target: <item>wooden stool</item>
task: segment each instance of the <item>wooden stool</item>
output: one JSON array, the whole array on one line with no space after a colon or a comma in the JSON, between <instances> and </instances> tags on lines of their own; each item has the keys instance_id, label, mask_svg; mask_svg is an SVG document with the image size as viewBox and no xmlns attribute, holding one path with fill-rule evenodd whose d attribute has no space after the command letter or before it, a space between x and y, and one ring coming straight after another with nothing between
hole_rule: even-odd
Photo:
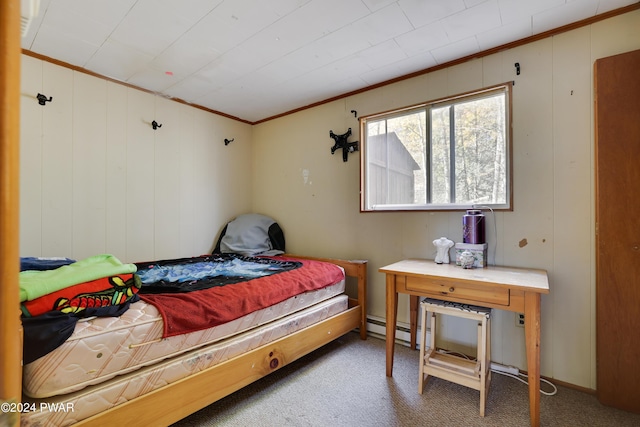
<instances>
[{"instance_id":1,"label":"wooden stool","mask_svg":"<svg viewBox=\"0 0 640 427\"><path fill-rule=\"evenodd\" d=\"M424 386L429 375L441 378L480 391L480 415L484 417L486 402L486 397L489 387L491 376L490 365L491 361L490 354L490 308L469 305L427 298L421 302L421 316L422 326L421 331L419 393L422 394ZM478 322L478 333L477 360L473 360L436 350L436 313L471 319ZM431 312L430 321L431 338L429 346L426 345L427 317L427 312Z\"/></svg>"}]
</instances>

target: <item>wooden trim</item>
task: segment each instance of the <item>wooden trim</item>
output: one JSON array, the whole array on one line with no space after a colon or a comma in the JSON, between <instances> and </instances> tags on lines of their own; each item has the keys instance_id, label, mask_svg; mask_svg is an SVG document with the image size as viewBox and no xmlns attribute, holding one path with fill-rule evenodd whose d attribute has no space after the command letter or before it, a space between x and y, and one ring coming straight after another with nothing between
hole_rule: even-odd
<instances>
[{"instance_id":1,"label":"wooden trim","mask_svg":"<svg viewBox=\"0 0 640 427\"><path fill-rule=\"evenodd\" d=\"M580 392L594 396L596 396L596 390L589 388L569 383L545 376L541 376L540 378L550 382L556 386L560 386ZM527 375L527 372L520 372L523 374ZM548 385L546 391L549 391L549 387ZM541 385L541 388L545 388L545 387Z\"/></svg>"},{"instance_id":2,"label":"wooden trim","mask_svg":"<svg viewBox=\"0 0 640 427\"><path fill-rule=\"evenodd\" d=\"M480 98L489 93L507 93L511 99L511 92L514 85L514 81L507 81L507 82L496 84L478 89L463 92L430 100L424 101L409 105L369 114L363 115L358 118L360 122L366 122L373 119L385 118L389 116L395 116L408 111L415 110L423 110L429 107L436 108L443 104L451 104L462 100L466 101Z\"/></svg>"},{"instance_id":3,"label":"wooden trim","mask_svg":"<svg viewBox=\"0 0 640 427\"><path fill-rule=\"evenodd\" d=\"M179 98L174 98L128 83L102 75L78 66L73 65L63 61L40 54L24 49L22 49L22 54L56 65L91 76L122 85L123 86L172 100L173 101L186 105L217 115L248 124L253 124L252 122L220 111L215 110L196 104L190 103Z\"/></svg>"},{"instance_id":4,"label":"wooden trim","mask_svg":"<svg viewBox=\"0 0 640 427\"><path fill-rule=\"evenodd\" d=\"M342 99L395 83L416 77L472 60L477 59L553 36L639 9L640 9L640 2L623 7L554 29L521 39L451 61L391 79L359 89L338 95L262 119L253 122L199 105L187 102L178 98L169 98L175 101L221 116L252 125L259 124ZM24 49L22 53L29 56L77 71L149 93L160 95L155 92L104 76L77 66Z\"/></svg>"},{"instance_id":5,"label":"wooden trim","mask_svg":"<svg viewBox=\"0 0 640 427\"><path fill-rule=\"evenodd\" d=\"M21 390L22 333L20 320L18 275L19 271L19 140L20 128L20 12L21 8L19 0L2 0L0 4L0 73L3 77L0 84L0 252L0 402L20 402ZM0 415L0 425L17 426L19 422L19 413L2 411Z\"/></svg>"},{"instance_id":6,"label":"wooden trim","mask_svg":"<svg viewBox=\"0 0 640 427\"><path fill-rule=\"evenodd\" d=\"M555 378L541 375L540 377L541 381L543 379L551 383L555 386L565 387L566 388L594 396L595 397L598 392L594 389L577 385L559 380ZM519 370L520 374L528 376L528 371L524 370ZM541 385L541 389L546 388ZM549 391L548 389L545 391Z\"/></svg>"},{"instance_id":7,"label":"wooden trim","mask_svg":"<svg viewBox=\"0 0 640 427\"><path fill-rule=\"evenodd\" d=\"M640 9L640 2L634 4L613 10L605 13L554 29L508 43L451 61L372 85L323 100L279 114L256 121L251 123L255 125L311 108L355 95L402 81L416 77L476 59L488 56L501 51L507 50L566 32L639 9Z\"/></svg>"},{"instance_id":8,"label":"wooden trim","mask_svg":"<svg viewBox=\"0 0 640 427\"><path fill-rule=\"evenodd\" d=\"M509 201L507 207L497 207L490 203L493 212L509 212L514 210L513 187L513 93L514 81L508 81L478 89L420 102L409 105L360 116L359 123L360 147L359 151L360 169L360 182L359 203L360 213L405 212L458 212L470 209L478 204L450 203L443 203L439 204L431 203L410 204L410 203L395 205L405 207L389 208L367 208L366 198L368 193L363 186L366 181L367 168L371 165L366 161L369 141L365 140L367 121L383 120L396 117L409 112L415 113L426 112L427 128L431 128L430 109L437 108L443 105L460 103L478 99L489 94L504 94L506 99L505 111L506 121L505 127L506 145L506 165L508 172L506 193ZM385 167L382 161L375 165ZM394 173L400 173L399 169L395 169ZM504 205L503 202L495 205Z\"/></svg>"}]
</instances>

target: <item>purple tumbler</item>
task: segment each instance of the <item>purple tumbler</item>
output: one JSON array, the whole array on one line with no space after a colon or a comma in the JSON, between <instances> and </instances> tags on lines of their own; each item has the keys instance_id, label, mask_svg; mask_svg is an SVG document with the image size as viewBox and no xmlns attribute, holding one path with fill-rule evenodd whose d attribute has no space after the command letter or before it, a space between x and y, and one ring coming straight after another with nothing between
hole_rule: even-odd
<instances>
[{"instance_id":1,"label":"purple tumbler","mask_svg":"<svg viewBox=\"0 0 640 427\"><path fill-rule=\"evenodd\" d=\"M466 214L463 217L463 243L477 244L481 244L485 243L485 218L481 210L467 210Z\"/></svg>"}]
</instances>

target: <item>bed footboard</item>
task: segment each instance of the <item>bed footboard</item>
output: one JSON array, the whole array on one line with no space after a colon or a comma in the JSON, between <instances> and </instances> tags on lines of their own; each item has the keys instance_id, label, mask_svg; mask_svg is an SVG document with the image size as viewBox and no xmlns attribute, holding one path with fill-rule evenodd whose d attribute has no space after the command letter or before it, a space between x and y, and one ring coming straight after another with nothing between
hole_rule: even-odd
<instances>
[{"instance_id":1,"label":"bed footboard","mask_svg":"<svg viewBox=\"0 0 640 427\"><path fill-rule=\"evenodd\" d=\"M358 305L362 308L360 321L358 326L361 339L365 340L367 335L366 330L366 318L367 312L366 308L367 296L367 260L346 260L327 258L323 258L285 254L286 256L290 256L294 258L307 259L328 262L338 265L343 268L347 277L351 277L357 280L357 299L353 299L350 301L351 305Z\"/></svg>"}]
</instances>

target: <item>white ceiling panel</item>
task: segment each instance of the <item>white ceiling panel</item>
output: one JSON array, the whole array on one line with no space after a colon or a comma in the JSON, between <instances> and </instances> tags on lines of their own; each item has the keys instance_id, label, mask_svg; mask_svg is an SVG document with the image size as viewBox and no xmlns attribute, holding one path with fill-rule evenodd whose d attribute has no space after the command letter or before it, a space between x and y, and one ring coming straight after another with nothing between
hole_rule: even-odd
<instances>
[{"instance_id":1,"label":"white ceiling panel","mask_svg":"<svg viewBox=\"0 0 640 427\"><path fill-rule=\"evenodd\" d=\"M161 93L165 91L179 81L175 76L162 71L147 67L133 74L128 80L129 83L136 86L145 86L147 90L154 92Z\"/></svg>"},{"instance_id":2,"label":"white ceiling panel","mask_svg":"<svg viewBox=\"0 0 640 427\"><path fill-rule=\"evenodd\" d=\"M247 74L244 72L240 72L243 63L234 64L230 61L228 56L218 58L213 61L194 74L193 75L209 82L210 88L200 93L205 93L209 91L215 90L228 84L234 81L238 78Z\"/></svg>"},{"instance_id":3,"label":"white ceiling panel","mask_svg":"<svg viewBox=\"0 0 640 427\"><path fill-rule=\"evenodd\" d=\"M204 94L209 94L212 90L213 84L211 80L198 75L194 75L187 79L183 79L166 89L163 93L170 97L180 99L192 103L197 103L196 100L201 99ZM210 108L214 108L207 102L203 102L202 105Z\"/></svg>"},{"instance_id":4,"label":"white ceiling panel","mask_svg":"<svg viewBox=\"0 0 640 427\"><path fill-rule=\"evenodd\" d=\"M314 52L304 49L291 53L284 57L270 63L251 74L252 78L254 78L264 82L264 86L270 87L292 79L311 71L316 68L324 65L323 56L321 52Z\"/></svg>"},{"instance_id":5,"label":"white ceiling panel","mask_svg":"<svg viewBox=\"0 0 640 427\"><path fill-rule=\"evenodd\" d=\"M280 19L295 10L302 4L307 3L302 1L287 1L257 2L253 0L236 0L223 2L197 24L194 35L205 40L221 52L225 52L239 45L264 29L274 24Z\"/></svg>"},{"instance_id":6,"label":"white ceiling panel","mask_svg":"<svg viewBox=\"0 0 640 427\"><path fill-rule=\"evenodd\" d=\"M443 64L447 62L452 61L458 58L465 57L479 52L480 50L478 42L475 37L469 37L469 38L452 43L446 46L431 50L431 53L438 64Z\"/></svg>"},{"instance_id":7,"label":"white ceiling panel","mask_svg":"<svg viewBox=\"0 0 640 427\"><path fill-rule=\"evenodd\" d=\"M596 13L599 14L616 9L627 6L631 3L625 0L601 0L597 3L599 3L598 8Z\"/></svg>"},{"instance_id":8,"label":"white ceiling panel","mask_svg":"<svg viewBox=\"0 0 640 427\"><path fill-rule=\"evenodd\" d=\"M374 12L387 6L394 3L397 3L396 0L363 0L363 3L373 12Z\"/></svg>"},{"instance_id":9,"label":"white ceiling panel","mask_svg":"<svg viewBox=\"0 0 640 427\"><path fill-rule=\"evenodd\" d=\"M394 78L398 75L400 70L404 70L403 74L408 74L429 68L438 65L430 52L413 56L393 62L385 66L374 68L369 72L365 73L360 76L362 80L366 82L367 85L374 85Z\"/></svg>"},{"instance_id":10,"label":"white ceiling panel","mask_svg":"<svg viewBox=\"0 0 640 427\"><path fill-rule=\"evenodd\" d=\"M598 0L584 0L582 1L575 1L566 3L551 9L546 10L538 13L533 16L533 30L534 34L541 33L562 26L564 21L564 17L571 17L572 22L578 21L595 15L598 5Z\"/></svg>"},{"instance_id":11,"label":"white ceiling panel","mask_svg":"<svg viewBox=\"0 0 640 427\"><path fill-rule=\"evenodd\" d=\"M565 0L539 0L533 1L511 0L499 0L500 13L503 24L534 15L542 11L552 9L565 3ZM589 0L575 0L578 1L591 1Z\"/></svg>"},{"instance_id":12,"label":"white ceiling panel","mask_svg":"<svg viewBox=\"0 0 640 427\"><path fill-rule=\"evenodd\" d=\"M40 0L40 11L21 43L24 49L151 91L206 107L250 122L254 122L425 69L636 3L637 0L208 0Z\"/></svg>"},{"instance_id":13,"label":"white ceiling panel","mask_svg":"<svg viewBox=\"0 0 640 427\"><path fill-rule=\"evenodd\" d=\"M423 53L439 47L449 45L451 41L445 29L443 21L439 21L422 27L411 32L395 38L398 45L402 49L410 56Z\"/></svg>"},{"instance_id":14,"label":"white ceiling panel","mask_svg":"<svg viewBox=\"0 0 640 427\"><path fill-rule=\"evenodd\" d=\"M86 66L87 69L114 79L126 81L133 75L139 72L147 66L154 57L130 46L124 45L114 40L109 39L103 45L88 62Z\"/></svg>"},{"instance_id":15,"label":"white ceiling panel","mask_svg":"<svg viewBox=\"0 0 640 427\"><path fill-rule=\"evenodd\" d=\"M361 32L353 26L344 27L317 40L311 44L309 48L303 49L308 52L313 52L320 61L318 65L323 66L338 61L343 61L345 58L355 56L357 53L370 47L371 45L365 38L361 36ZM345 43L344 40L351 40L351 43Z\"/></svg>"},{"instance_id":16,"label":"white ceiling panel","mask_svg":"<svg viewBox=\"0 0 640 427\"><path fill-rule=\"evenodd\" d=\"M149 0L139 0L110 35L110 39L145 53L153 56L158 55L195 24L196 18L176 13L176 2Z\"/></svg>"},{"instance_id":17,"label":"white ceiling panel","mask_svg":"<svg viewBox=\"0 0 640 427\"><path fill-rule=\"evenodd\" d=\"M467 8L471 8L486 1L487 0L464 0L465 5Z\"/></svg>"},{"instance_id":18,"label":"white ceiling panel","mask_svg":"<svg viewBox=\"0 0 640 427\"><path fill-rule=\"evenodd\" d=\"M266 59L260 59L266 64L277 58L284 56L288 53L304 47L325 36L365 16L371 12L359 1L329 0L316 0L308 3L261 31L242 45L248 54L254 54Z\"/></svg>"},{"instance_id":19,"label":"white ceiling panel","mask_svg":"<svg viewBox=\"0 0 640 427\"><path fill-rule=\"evenodd\" d=\"M489 0L478 5L442 19L444 29L449 36L449 39L454 42L497 28L501 27L501 20L498 5L498 0Z\"/></svg>"},{"instance_id":20,"label":"white ceiling panel","mask_svg":"<svg viewBox=\"0 0 640 427\"><path fill-rule=\"evenodd\" d=\"M412 31L414 28L403 10L396 4L392 4L361 19L348 27L353 29L359 37L365 40L372 45L385 42L390 39Z\"/></svg>"},{"instance_id":21,"label":"white ceiling panel","mask_svg":"<svg viewBox=\"0 0 640 427\"><path fill-rule=\"evenodd\" d=\"M428 1L420 0L399 0L398 3L411 21L415 28L419 28L426 25L431 24L445 18L464 11L466 7L463 0L432 0Z\"/></svg>"},{"instance_id":22,"label":"white ceiling panel","mask_svg":"<svg viewBox=\"0 0 640 427\"><path fill-rule=\"evenodd\" d=\"M401 61L407 58L405 52L398 48L397 43L393 40L388 40L388 41L381 43L359 52L357 56L373 70L383 68L387 65Z\"/></svg>"},{"instance_id":23,"label":"white ceiling panel","mask_svg":"<svg viewBox=\"0 0 640 427\"><path fill-rule=\"evenodd\" d=\"M516 40L523 39L532 35L533 34L531 18L527 17L517 21L513 21L507 24L491 30L476 35L479 44L480 50L487 50L504 44L504 40Z\"/></svg>"},{"instance_id":24,"label":"white ceiling panel","mask_svg":"<svg viewBox=\"0 0 640 427\"><path fill-rule=\"evenodd\" d=\"M316 75L320 78L322 78L330 84L330 82L341 82L345 80L351 80L371 70L371 69L361 58L354 56L343 60L334 62L326 66L312 72L305 76L309 76L312 78ZM364 82L360 80L361 87L365 86Z\"/></svg>"},{"instance_id":25,"label":"white ceiling panel","mask_svg":"<svg viewBox=\"0 0 640 427\"><path fill-rule=\"evenodd\" d=\"M213 50L220 52L226 52L237 46L252 35L257 31L253 26L243 27L238 27L238 21L231 15L223 15L216 9L204 17L199 21L187 32L181 36L180 40L185 40L203 43Z\"/></svg>"},{"instance_id":26,"label":"white ceiling panel","mask_svg":"<svg viewBox=\"0 0 640 427\"><path fill-rule=\"evenodd\" d=\"M83 39L72 37L66 32L62 31L58 31L56 27L49 27L44 23L40 28L41 37L35 38L31 45L31 50L43 55L65 62L83 67L85 67L88 61L95 53L99 49L99 45L95 45L87 42Z\"/></svg>"},{"instance_id":27,"label":"white ceiling panel","mask_svg":"<svg viewBox=\"0 0 640 427\"><path fill-rule=\"evenodd\" d=\"M50 12L52 10L46 6L51 2L52 8L56 8L67 11L76 15L82 16L92 21L100 23L111 28L117 26L132 8L136 4L137 0L112 0L107 2L101 1L54 0L56 1L47 0L45 5L42 0L40 5Z\"/></svg>"},{"instance_id":28,"label":"white ceiling panel","mask_svg":"<svg viewBox=\"0 0 640 427\"><path fill-rule=\"evenodd\" d=\"M46 28L52 33L63 33L67 38L72 39L89 44L100 46L109 35L113 28L113 23L103 23L98 15L86 10L67 7L68 2L64 3L53 2L47 10ZM126 11L123 11L120 15L120 19L125 15ZM117 18L114 22L117 24Z\"/></svg>"},{"instance_id":29,"label":"white ceiling panel","mask_svg":"<svg viewBox=\"0 0 640 427\"><path fill-rule=\"evenodd\" d=\"M154 58L150 64L150 68L171 73L175 76L180 78L184 78L197 72L222 54L211 47L206 43L201 40L193 40L188 37L183 37L178 40L159 55Z\"/></svg>"}]
</instances>

